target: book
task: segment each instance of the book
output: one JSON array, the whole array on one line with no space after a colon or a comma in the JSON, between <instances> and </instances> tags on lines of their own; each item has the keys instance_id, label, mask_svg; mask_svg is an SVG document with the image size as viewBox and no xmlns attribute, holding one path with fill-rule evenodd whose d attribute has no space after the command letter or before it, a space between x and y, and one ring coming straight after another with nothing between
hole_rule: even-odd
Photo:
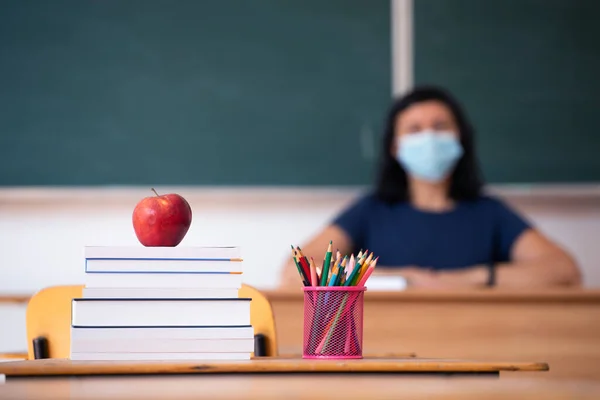
<instances>
[{"instance_id":1,"label":"book","mask_svg":"<svg viewBox=\"0 0 600 400\"><path fill-rule=\"evenodd\" d=\"M220 288L237 289L241 288L242 280L242 274L224 273L197 273L189 272L185 273L181 272L138 272L125 273L113 272L89 272L85 274L85 287L90 288L151 288L155 287L170 288L211 289Z\"/></svg>"},{"instance_id":2,"label":"book","mask_svg":"<svg viewBox=\"0 0 600 400\"><path fill-rule=\"evenodd\" d=\"M254 330L252 326L248 325L244 326L231 326L223 327L201 326L175 326L171 327L157 326L135 327L89 327L75 326L71 327L71 341L92 340L106 340L121 339L125 340L138 339L183 339L187 340L234 339L253 339L254 335Z\"/></svg>"},{"instance_id":3,"label":"book","mask_svg":"<svg viewBox=\"0 0 600 400\"><path fill-rule=\"evenodd\" d=\"M153 247L135 246L84 246L84 258L87 259L182 259L227 259L225 260L241 258L241 248L237 246L224 246L220 247L198 246Z\"/></svg>"},{"instance_id":4,"label":"book","mask_svg":"<svg viewBox=\"0 0 600 400\"><path fill-rule=\"evenodd\" d=\"M92 353L96 352L109 353L179 353L183 352L194 353L231 353L254 352L254 338L240 339L169 339L164 338L158 339L139 338L135 339L82 339L78 338L71 341L71 350L76 352L85 353Z\"/></svg>"},{"instance_id":5,"label":"book","mask_svg":"<svg viewBox=\"0 0 600 400\"><path fill-rule=\"evenodd\" d=\"M102 361L179 361L183 360L196 361L205 361L209 360L213 361L228 360L250 360L252 353L191 353L187 352L183 353L129 353L125 352L121 353L95 353L71 352L70 357L71 360Z\"/></svg>"},{"instance_id":6,"label":"book","mask_svg":"<svg viewBox=\"0 0 600 400\"><path fill-rule=\"evenodd\" d=\"M85 271L88 272L213 272L236 273L242 273L242 269L243 263L241 259L224 259L220 260L200 259L182 259L178 260L170 259L87 259L85 263Z\"/></svg>"},{"instance_id":7,"label":"book","mask_svg":"<svg viewBox=\"0 0 600 400\"><path fill-rule=\"evenodd\" d=\"M82 297L85 298L167 298L234 298L238 297L238 288L221 288L207 289L185 288L162 288L164 287L134 288L97 287L84 287Z\"/></svg>"},{"instance_id":8,"label":"book","mask_svg":"<svg viewBox=\"0 0 600 400\"><path fill-rule=\"evenodd\" d=\"M200 325L209 326L250 325L250 298L215 299L88 299L80 298L72 300L71 326L91 326L100 327L115 326L183 326Z\"/></svg>"}]
</instances>

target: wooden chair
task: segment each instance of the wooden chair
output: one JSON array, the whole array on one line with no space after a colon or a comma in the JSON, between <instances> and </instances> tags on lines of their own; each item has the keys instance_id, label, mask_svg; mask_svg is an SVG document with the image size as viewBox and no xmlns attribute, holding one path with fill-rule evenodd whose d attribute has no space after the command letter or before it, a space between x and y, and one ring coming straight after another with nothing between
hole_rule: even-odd
<instances>
[{"instance_id":1,"label":"wooden chair","mask_svg":"<svg viewBox=\"0 0 600 400\"><path fill-rule=\"evenodd\" d=\"M47 341L48 358L70 358L71 299L82 297L83 285L69 285L67 286L56 286L45 288L33 295L28 304L26 312L26 318L28 349L28 359L34 359L33 340L43 336ZM277 356L278 354L274 319L270 303L266 297L258 290L248 285L243 285L239 292L239 297L251 298L251 322L256 336L261 334L265 341L264 345L266 356Z\"/></svg>"}]
</instances>

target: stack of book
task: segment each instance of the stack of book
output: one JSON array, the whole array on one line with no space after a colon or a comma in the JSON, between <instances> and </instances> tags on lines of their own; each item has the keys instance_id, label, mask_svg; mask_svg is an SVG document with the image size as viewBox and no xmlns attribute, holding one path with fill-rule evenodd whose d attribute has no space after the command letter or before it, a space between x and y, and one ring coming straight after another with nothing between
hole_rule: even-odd
<instances>
[{"instance_id":1,"label":"stack of book","mask_svg":"<svg viewBox=\"0 0 600 400\"><path fill-rule=\"evenodd\" d=\"M85 247L85 285L82 298L73 299L72 304L70 356L72 360L248 360L254 350L254 333L250 321L250 299L239 298L238 293L242 283L242 263L239 247Z\"/></svg>"}]
</instances>

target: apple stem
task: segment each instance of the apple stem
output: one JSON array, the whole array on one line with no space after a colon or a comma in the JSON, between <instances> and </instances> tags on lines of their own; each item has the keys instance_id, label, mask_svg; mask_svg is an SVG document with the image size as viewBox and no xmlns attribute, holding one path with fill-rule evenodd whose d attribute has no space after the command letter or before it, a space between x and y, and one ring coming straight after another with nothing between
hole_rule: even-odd
<instances>
[{"instance_id":1,"label":"apple stem","mask_svg":"<svg viewBox=\"0 0 600 400\"><path fill-rule=\"evenodd\" d=\"M155 194L156 196L160 196L159 195L154 188L151 188L151 189Z\"/></svg>"}]
</instances>

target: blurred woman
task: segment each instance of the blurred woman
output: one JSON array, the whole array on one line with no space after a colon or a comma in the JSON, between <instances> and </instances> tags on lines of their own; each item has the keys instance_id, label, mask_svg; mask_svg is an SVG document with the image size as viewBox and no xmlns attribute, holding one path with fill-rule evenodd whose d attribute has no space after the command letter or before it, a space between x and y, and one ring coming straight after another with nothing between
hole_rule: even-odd
<instances>
[{"instance_id":1,"label":"blurred woman","mask_svg":"<svg viewBox=\"0 0 600 400\"><path fill-rule=\"evenodd\" d=\"M475 152L473 129L461 107L451 94L441 88L420 86L393 103L387 118L382 150L382 164L375 190L363 195L333 219L329 225L301 247L304 254L317 260L322 259L329 240L343 254L357 253L361 249L367 249L379 257L376 274L402 275L410 286L437 288L480 287L489 286L529 288L580 284L580 272L572 257L501 200L482 193L483 184ZM292 261L283 268L282 285L301 285L297 270Z\"/></svg>"}]
</instances>

